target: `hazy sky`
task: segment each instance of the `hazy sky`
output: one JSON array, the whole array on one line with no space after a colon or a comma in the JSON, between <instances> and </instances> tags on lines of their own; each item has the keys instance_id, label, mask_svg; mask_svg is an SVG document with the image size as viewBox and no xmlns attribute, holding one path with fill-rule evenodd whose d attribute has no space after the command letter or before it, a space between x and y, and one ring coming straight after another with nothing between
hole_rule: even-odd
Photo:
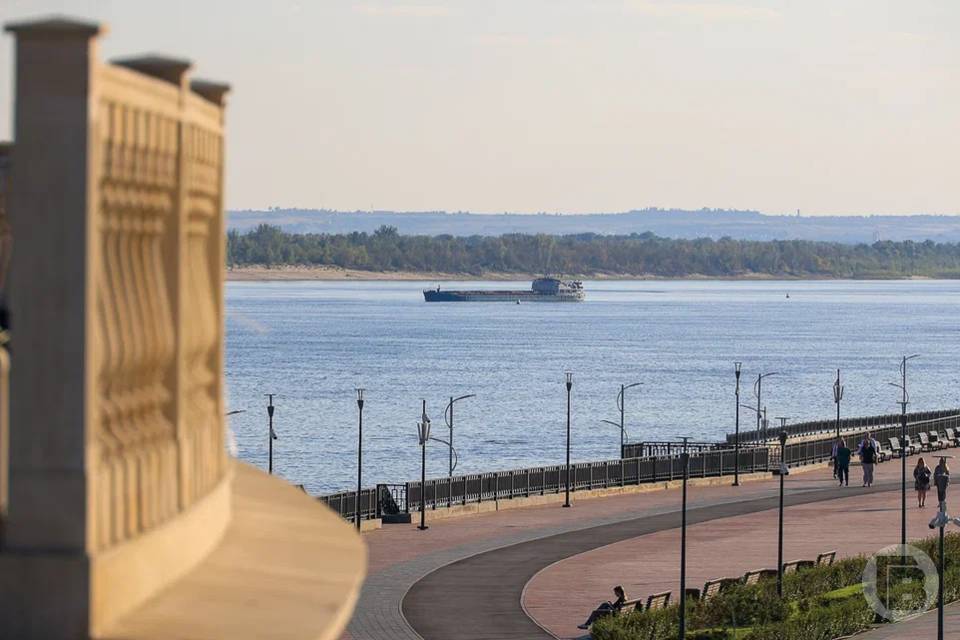
<instances>
[{"instance_id":1,"label":"hazy sky","mask_svg":"<svg viewBox=\"0 0 960 640\"><path fill-rule=\"evenodd\" d=\"M106 57L156 51L194 59L197 75L233 83L228 116L228 208L296 206L353 209L594 212L655 206L752 208L775 213L800 209L805 213L960 213L960 2L953 0L474 0L467 2L169 0L0 0L2 21L56 12L105 21L112 29L101 47ZM5 35L0 50L0 139L11 136L12 37Z\"/></svg>"}]
</instances>

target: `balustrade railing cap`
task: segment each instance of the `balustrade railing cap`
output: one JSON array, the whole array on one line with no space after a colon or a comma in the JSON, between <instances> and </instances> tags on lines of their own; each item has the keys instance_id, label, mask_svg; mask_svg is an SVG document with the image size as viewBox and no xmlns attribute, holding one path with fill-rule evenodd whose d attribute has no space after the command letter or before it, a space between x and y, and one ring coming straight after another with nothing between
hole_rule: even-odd
<instances>
[{"instance_id":1,"label":"balustrade railing cap","mask_svg":"<svg viewBox=\"0 0 960 640\"><path fill-rule=\"evenodd\" d=\"M123 67L169 82L175 85L180 86L186 73L190 70L193 64L190 60L157 54L147 54L138 56L114 59L110 63Z\"/></svg>"},{"instance_id":2,"label":"balustrade railing cap","mask_svg":"<svg viewBox=\"0 0 960 640\"><path fill-rule=\"evenodd\" d=\"M190 87L193 92L203 97L216 105L221 106L224 104L224 98L231 88L229 84L203 79L195 79L190 82Z\"/></svg>"},{"instance_id":3,"label":"balustrade railing cap","mask_svg":"<svg viewBox=\"0 0 960 640\"><path fill-rule=\"evenodd\" d=\"M107 30L106 26L98 23L85 21L61 15L54 15L33 19L7 23L4 27L5 31L13 33L20 37L82 37L89 38L104 34Z\"/></svg>"}]
</instances>

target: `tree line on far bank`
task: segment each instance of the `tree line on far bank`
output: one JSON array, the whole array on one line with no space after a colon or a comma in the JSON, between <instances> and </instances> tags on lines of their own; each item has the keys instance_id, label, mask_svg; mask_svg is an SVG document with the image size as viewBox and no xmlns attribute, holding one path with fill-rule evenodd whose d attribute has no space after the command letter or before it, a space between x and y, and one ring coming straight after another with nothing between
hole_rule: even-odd
<instances>
[{"instance_id":1,"label":"tree line on far bank","mask_svg":"<svg viewBox=\"0 0 960 640\"><path fill-rule=\"evenodd\" d=\"M263 224L248 232L229 231L227 239L228 266L324 266L373 271L406 271L459 273L480 276L491 273L516 274L562 273L568 275L618 275L675 277L697 276L722 277L765 275L782 277L883 278L908 276L954 278L960 277L960 244L909 241L848 245L839 243L792 240L754 241L730 239L668 239L649 233L611 236L587 234L557 236L517 234L494 236L401 236L394 227L382 226L373 233L357 232L346 234L288 233L275 226Z\"/></svg>"}]
</instances>

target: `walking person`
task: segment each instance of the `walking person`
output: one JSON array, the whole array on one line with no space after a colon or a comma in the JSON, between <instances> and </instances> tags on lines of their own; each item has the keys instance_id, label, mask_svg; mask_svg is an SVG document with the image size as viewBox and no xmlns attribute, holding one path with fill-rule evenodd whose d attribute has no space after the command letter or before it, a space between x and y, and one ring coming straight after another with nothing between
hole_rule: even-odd
<instances>
[{"instance_id":1,"label":"walking person","mask_svg":"<svg viewBox=\"0 0 960 640\"><path fill-rule=\"evenodd\" d=\"M877 450L872 434L868 434L866 438L861 443L859 449L859 453L863 475L863 487L871 487L873 480L873 473L877 458Z\"/></svg>"},{"instance_id":2,"label":"walking person","mask_svg":"<svg viewBox=\"0 0 960 640\"><path fill-rule=\"evenodd\" d=\"M915 489L917 493L918 501L918 508L925 508L925 503L926 495L930 488L931 472L930 468L926 466L924 460L921 456L918 460L913 473L915 480Z\"/></svg>"},{"instance_id":3,"label":"walking person","mask_svg":"<svg viewBox=\"0 0 960 640\"><path fill-rule=\"evenodd\" d=\"M849 486L849 467L852 454L851 450L845 445L845 440L841 439L838 444L836 455L836 459L838 478L840 486Z\"/></svg>"}]
</instances>

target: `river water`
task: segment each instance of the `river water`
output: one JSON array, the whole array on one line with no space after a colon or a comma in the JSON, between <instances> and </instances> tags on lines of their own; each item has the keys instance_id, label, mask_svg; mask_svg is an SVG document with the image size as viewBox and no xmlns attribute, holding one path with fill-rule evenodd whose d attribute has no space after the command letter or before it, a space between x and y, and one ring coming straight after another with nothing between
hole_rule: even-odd
<instances>
[{"instance_id":1,"label":"river water","mask_svg":"<svg viewBox=\"0 0 960 640\"><path fill-rule=\"evenodd\" d=\"M839 366L846 386L841 412L851 416L898 411L899 391L887 384L897 380L900 355L920 353L908 366L911 411L960 406L957 366L960 281L609 281L584 283L588 300L581 304L424 303L420 291L432 282L229 282L227 288L227 377L230 409L245 411L229 418L238 457L265 468L267 461L266 393L276 393L274 472L318 494L356 487L357 413L354 388L364 387L364 485L419 478L420 462L416 425L425 398L435 437L448 438L442 412L450 395L477 394L456 404L454 443L459 458L456 474L562 463L565 455L566 395L563 372L572 371L572 458L578 461L619 457L620 432L601 420L620 421L615 399L621 383L642 382L626 392L626 425L630 440L671 439L681 435L714 440L733 430L735 410L733 361L743 361L742 403L756 404L752 383L759 371L780 373L763 380L762 398L770 419L786 415L790 422L834 416L832 385ZM447 475L447 445L432 442L428 448L428 476ZM444 283L444 288L528 288L530 282L494 283ZM741 426L753 428L756 413L742 409Z\"/></svg>"}]
</instances>

